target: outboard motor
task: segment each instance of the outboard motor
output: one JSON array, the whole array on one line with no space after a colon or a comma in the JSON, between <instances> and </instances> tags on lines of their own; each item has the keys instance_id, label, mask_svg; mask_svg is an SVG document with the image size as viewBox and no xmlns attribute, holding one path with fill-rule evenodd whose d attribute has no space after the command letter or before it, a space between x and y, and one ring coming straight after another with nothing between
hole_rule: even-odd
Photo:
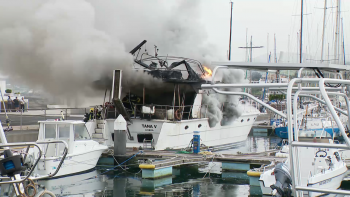
<instances>
[{"instance_id":1,"label":"outboard motor","mask_svg":"<svg viewBox=\"0 0 350 197\"><path fill-rule=\"evenodd\" d=\"M289 169L287 165L283 163L278 163L280 164L277 164L274 170L275 180L276 178L276 182L275 184L270 186L273 191L274 195L274 196L281 197L290 197L292 193L291 187L292 183L292 178L290 174Z\"/></svg>"}]
</instances>

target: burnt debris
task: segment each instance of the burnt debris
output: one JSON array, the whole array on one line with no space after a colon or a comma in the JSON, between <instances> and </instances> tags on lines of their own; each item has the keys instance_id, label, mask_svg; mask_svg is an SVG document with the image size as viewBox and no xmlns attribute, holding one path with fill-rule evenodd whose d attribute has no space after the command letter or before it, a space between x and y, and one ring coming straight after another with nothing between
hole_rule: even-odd
<instances>
[{"instance_id":1,"label":"burnt debris","mask_svg":"<svg viewBox=\"0 0 350 197\"><path fill-rule=\"evenodd\" d=\"M205 83L201 76L205 74L203 67L199 61L187 58L170 56L159 56L157 46L155 46L155 55L151 55L146 51L139 56L142 46L148 41L144 40L138 45L133 49L129 52L134 56L134 62L144 68L144 72L146 72L151 75L155 78L161 79L165 82L178 83ZM199 74L194 69L199 70ZM170 61L172 63L168 66Z\"/></svg>"}]
</instances>

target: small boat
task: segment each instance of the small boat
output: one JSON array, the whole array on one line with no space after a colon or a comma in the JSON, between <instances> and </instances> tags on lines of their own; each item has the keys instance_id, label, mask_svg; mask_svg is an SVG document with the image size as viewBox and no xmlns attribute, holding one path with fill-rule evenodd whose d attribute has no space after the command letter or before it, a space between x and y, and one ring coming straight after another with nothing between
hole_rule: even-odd
<instances>
[{"instance_id":1,"label":"small boat","mask_svg":"<svg viewBox=\"0 0 350 197\"><path fill-rule=\"evenodd\" d=\"M337 127L335 122L329 118L321 117L309 117L308 119L304 118L302 121L300 128L301 128L299 132L301 137L333 137L339 136L339 128ZM288 139L288 126L283 126L279 127L275 127L275 134L279 137L283 139ZM293 127L293 131L294 133L294 129Z\"/></svg>"},{"instance_id":2,"label":"small boat","mask_svg":"<svg viewBox=\"0 0 350 197\"><path fill-rule=\"evenodd\" d=\"M50 120L46 121L39 121L39 127L38 142L48 142L56 140L61 140L67 143L69 148L67 155L61 168L57 174L56 177L74 174L94 169L101 155L108 147L100 144L97 142L92 140L83 121L64 120L60 121ZM39 178L40 176L53 173L57 169L59 161L61 161L61 156L64 151L64 146L61 144L47 144L43 145L40 145L44 153L37 166L33 171L33 175ZM30 149L27 156L26 163L30 164L37 159L38 151L37 149Z\"/></svg>"},{"instance_id":3,"label":"small boat","mask_svg":"<svg viewBox=\"0 0 350 197\"><path fill-rule=\"evenodd\" d=\"M340 186L343 179L347 174L347 168L345 163L340 157L338 150L334 149L308 148L301 148L300 151L304 154L299 154L300 158L298 158L301 166L303 166L299 175L299 184L309 187L323 189L338 189ZM266 171L262 173L259 180L261 189L264 195L273 195L273 188L282 191L289 188L284 188L278 187L276 183L280 181L282 176L290 175L289 168L289 156L285 163L278 164L275 168ZM309 192L309 196L319 196L324 194L322 193ZM290 177L282 177L286 180L289 180ZM334 142L330 140L330 144ZM311 154L314 157L310 157Z\"/></svg>"}]
</instances>

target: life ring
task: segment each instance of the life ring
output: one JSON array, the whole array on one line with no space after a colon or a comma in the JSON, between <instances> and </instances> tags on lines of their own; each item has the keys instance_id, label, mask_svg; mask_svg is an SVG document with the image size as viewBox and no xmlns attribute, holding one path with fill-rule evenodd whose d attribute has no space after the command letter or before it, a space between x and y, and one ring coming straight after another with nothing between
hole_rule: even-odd
<instances>
[{"instance_id":1,"label":"life ring","mask_svg":"<svg viewBox=\"0 0 350 197\"><path fill-rule=\"evenodd\" d=\"M175 112L175 117L177 120L181 120L181 110L179 109L178 108Z\"/></svg>"},{"instance_id":2,"label":"life ring","mask_svg":"<svg viewBox=\"0 0 350 197\"><path fill-rule=\"evenodd\" d=\"M106 102L105 105L107 107L110 109L113 109L114 107L113 103L109 102Z\"/></svg>"},{"instance_id":3,"label":"life ring","mask_svg":"<svg viewBox=\"0 0 350 197\"><path fill-rule=\"evenodd\" d=\"M327 156L327 152L323 150L320 150L316 152L316 157L326 157ZM322 153L321 152L325 153L325 155L318 155L318 153Z\"/></svg>"}]
</instances>

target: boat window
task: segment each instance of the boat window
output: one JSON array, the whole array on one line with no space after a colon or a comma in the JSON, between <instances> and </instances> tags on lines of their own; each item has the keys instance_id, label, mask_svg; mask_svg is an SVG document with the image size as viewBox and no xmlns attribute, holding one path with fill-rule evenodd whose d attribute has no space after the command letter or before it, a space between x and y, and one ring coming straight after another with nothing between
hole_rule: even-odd
<instances>
[{"instance_id":1,"label":"boat window","mask_svg":"<svg viewBox=\"0 0 350 197\"><path fill-rule=\"evenodd\" d=\"M68 124L60 124L58 125L59 131L59 139L69 139L70 133L70 125Z\"/></svg>"},{"instance_id":2,"label":"boat window","mask_svg":"<svg viewBox=\"0 0 350 197\"><path fill-rule=\"evenodd\" d=\"M90 138L89 134L85 125L86 124L75 124L74 126L75 140L89 140Z\"/></svg>"},{"instance_id":3,"label":"boat window","mask_svg":"<svg viewBox=\"0 0 350 197\"><path fill-rule=\"evenodd\" d=\"M151 141L153 139L153 135L151 134L139 134L137 135L138 141L139 143L143 143L144 140Z\"/></svg>"},{"instance_id":4,"label":"boat window","mask_svg":"<svg viewBox=\"0 0 350 197\"><path fill-rule=\"evenodd\" d=\"M52 140L52 138L55 139L56 137L56 124L45 124L45 139L51 138Z\"/></svg>"}]
</instances>

